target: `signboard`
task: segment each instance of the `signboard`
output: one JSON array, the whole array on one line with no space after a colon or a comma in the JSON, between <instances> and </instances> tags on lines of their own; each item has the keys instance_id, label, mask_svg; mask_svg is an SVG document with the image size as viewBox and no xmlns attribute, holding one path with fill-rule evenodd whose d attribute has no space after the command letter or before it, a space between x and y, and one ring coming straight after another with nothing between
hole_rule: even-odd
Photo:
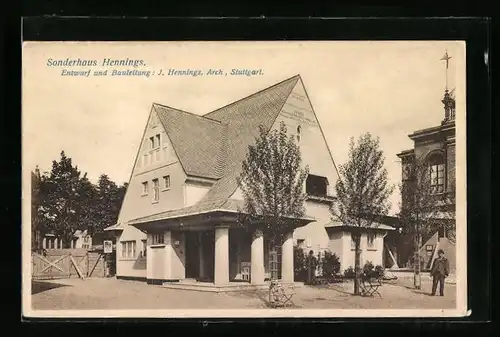
<instances>
[{"instance_id":1,"label":"signboard","mask_svg":"<svg viewBox=\"0 0 500 337\"><path fill-rule=\"evenodd\" d=\"M433 251L432 253L432 251L427 251L427 255L430 256L432 256Z\"/></svg>"},{"instance_id":2,"label":"signboard","mask_svg":"<svg viewBox=\"0 0 500 337\"><path fill-rule=\"evenodd\" d=\"M433 245L426 245L426 250L428 251L432 251L433 249Z\"/></svg>"},{"instance_id":3,"label":"signboard","mask_svg":"<svg viewBox=\"0 0 500 337\"><path fill-rule=\"evenodd\" d=\"M112 241L110 240L105 240L103 243L104 254L105 253L112 253Z\"/></svg>"}]
</instances>

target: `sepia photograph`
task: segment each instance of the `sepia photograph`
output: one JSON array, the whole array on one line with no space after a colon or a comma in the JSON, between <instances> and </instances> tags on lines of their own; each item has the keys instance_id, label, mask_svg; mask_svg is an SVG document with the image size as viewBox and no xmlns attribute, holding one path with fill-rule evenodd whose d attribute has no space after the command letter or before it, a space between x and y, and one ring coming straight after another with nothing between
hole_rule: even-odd
<instances>
[{"instance_id":1,"label":"sepia photograph","mask_svg":"<svg viewBox=\"0 0 500 337\"><path fill-rule=\"evenodd\" d=\"M466 138L465 41L416 41L88 42L48 42L24 41L22 54L23 288L23 316L28 317L460 317L467 316Z\"/></svg>"}]
</instances>

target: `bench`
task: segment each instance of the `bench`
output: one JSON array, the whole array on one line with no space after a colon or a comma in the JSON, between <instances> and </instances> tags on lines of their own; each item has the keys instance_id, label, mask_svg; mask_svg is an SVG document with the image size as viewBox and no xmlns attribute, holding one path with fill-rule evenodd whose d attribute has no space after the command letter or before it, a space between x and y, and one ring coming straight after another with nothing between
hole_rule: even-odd
<instances>
[{"instance_id":1,"label":"bench","mask_svg":"<svg viewBox=\"0 0 500 337\"><path fill-rule=\"evenodd\" d=\"M378 290L382 285L381 279L379 278L367 277L362 277L361 279L360 288L361 292L361 296L369 297L373 297L375 295L379 295L377 296L382 297L379 291Z\"/></svg>"},{"instance_id":2,"label":"bench","mask_svg":"<svg viewBox=\"0 0 500 337\"><path fill-rule=\"evenodd\" d=\"M271 281L269 289L269 305L274 308L280 307L284 307L288 305L292 305L293 304L291 300L295 293L292 287L285 287L277 281Z\"/></svg>"}]
</instances>

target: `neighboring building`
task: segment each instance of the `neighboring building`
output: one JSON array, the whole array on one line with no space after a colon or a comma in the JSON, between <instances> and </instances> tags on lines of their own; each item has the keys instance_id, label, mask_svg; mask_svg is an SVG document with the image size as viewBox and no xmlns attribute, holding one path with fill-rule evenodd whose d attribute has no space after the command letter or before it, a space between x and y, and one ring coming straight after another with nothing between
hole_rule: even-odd
<instances>
[{"instance_id":1,"label":"neighboring building","mask_svg":"<svg viewBox=\"0 0 500 337\"><path fill-rule=\"evenodd\" d=\"M384 255L386 251L385 242L385 238L388 233L396 230L392 227L384 224L374 224L371 228L362 232L360 240L360 252L361 250L360 263L361 268L366 262L370 262L375 266L379 265L385 267ZM326 227L330 240L330 251L334 252L339 256L341 267L341 273L350 267L354 268L355 254L355 242L352 237L351 232L354 227L343 225L342 223L331 221Z\"/></svg>"},{"instance_id":2,"label":"neighboring building","mask_svg":"<svg viewBox=\"0 0 500 337\"><path fill-rule=\"evenodd\" d=\"M409 137L414 143L414 148L403 151L397 155L402 161L402 178L404 184L408 165L412 165L415 160L420 160L427 164L430 176L430 187L434 194L441 196L438 200L450 200L446 203L436 204L437 211L442 215L433 220L437 222L454 221L455 207L455 101L452 93L446 90L442 102L444 106L444 118L440 125L413 132ZM441 225L428 237L424 238L422 247L420 249L424 268L429 268L439 249L443 249L450 261L451 269L455 268L456 251L454 241L450 240L445 230L446 226ZM407 265L408 260L412 258L413 240L410 236L402 236L398 249L406 260L400 260L401 266Z\"/></svg>"},{"instance_id":3,"label":"neighboring building","mask_svg":"<svg viewBox=\"0 0 500 337\"><path fill-rule=\"evenodd\" d=\"M119 216L117 224L106 229L117 234L117 276L123 278L146 279L150 282L191 278L222 284L235 280L248 280L248 265L251 282L257 284L274 275L286 281L293 281L293 244L300 244L306 250L322 251L329 248L338 255L349 250L336 242L335 230L327 229L331 221L329 206L333 199L334 186L338 178L338 172L301 79L298 75L202 116L158 104L153 104L135 161L130 181ZM300 220L303 226L288 234L282 246L275 246L259 233L248 233L236 225L238 211L243 204L243 196L236 183L248 149L259 135L259 125L269 130L279 127L280 121L285 123L289 133L295 136L301 149L303 166L309 165L309 174L304 187L308 197L305 205L307 217ZM376 249L382 249L383 245L376 241Z\"/></svg>"},{"instance_id":4,"label":"neighboring building","mask_svg":"<svg viewBox=\"0 0 500 337\"><path fill-rule=\"evenodd\" d=\"M86 230L82 231L81 230L77 230L74 235L71 244L69 248L71 249L82 248L88 250L92 248L92 236L88 235ZM63 249L63 244L62 240L53 234L47 234L43 237L42 244L42 249Z\"/></svg>"}]
</instances>

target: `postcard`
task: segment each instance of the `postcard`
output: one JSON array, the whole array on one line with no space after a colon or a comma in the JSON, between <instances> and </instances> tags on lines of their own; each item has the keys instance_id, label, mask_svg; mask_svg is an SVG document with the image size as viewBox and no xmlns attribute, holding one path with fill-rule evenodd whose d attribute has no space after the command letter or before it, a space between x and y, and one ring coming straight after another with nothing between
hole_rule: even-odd
<instances>
[{"instance_id":1,"label":"postcard","mask_svg":"<svg viewBox=\"0 0 500 337\"><path fill-rule=\"evenodd\" d=\"M469 314L467 303L465 41L399 41L91 42L50 42L24 41L22 57L23 281L23 316L28 317L173 317L462 317Z\"/></svg>"}]
</instances>

